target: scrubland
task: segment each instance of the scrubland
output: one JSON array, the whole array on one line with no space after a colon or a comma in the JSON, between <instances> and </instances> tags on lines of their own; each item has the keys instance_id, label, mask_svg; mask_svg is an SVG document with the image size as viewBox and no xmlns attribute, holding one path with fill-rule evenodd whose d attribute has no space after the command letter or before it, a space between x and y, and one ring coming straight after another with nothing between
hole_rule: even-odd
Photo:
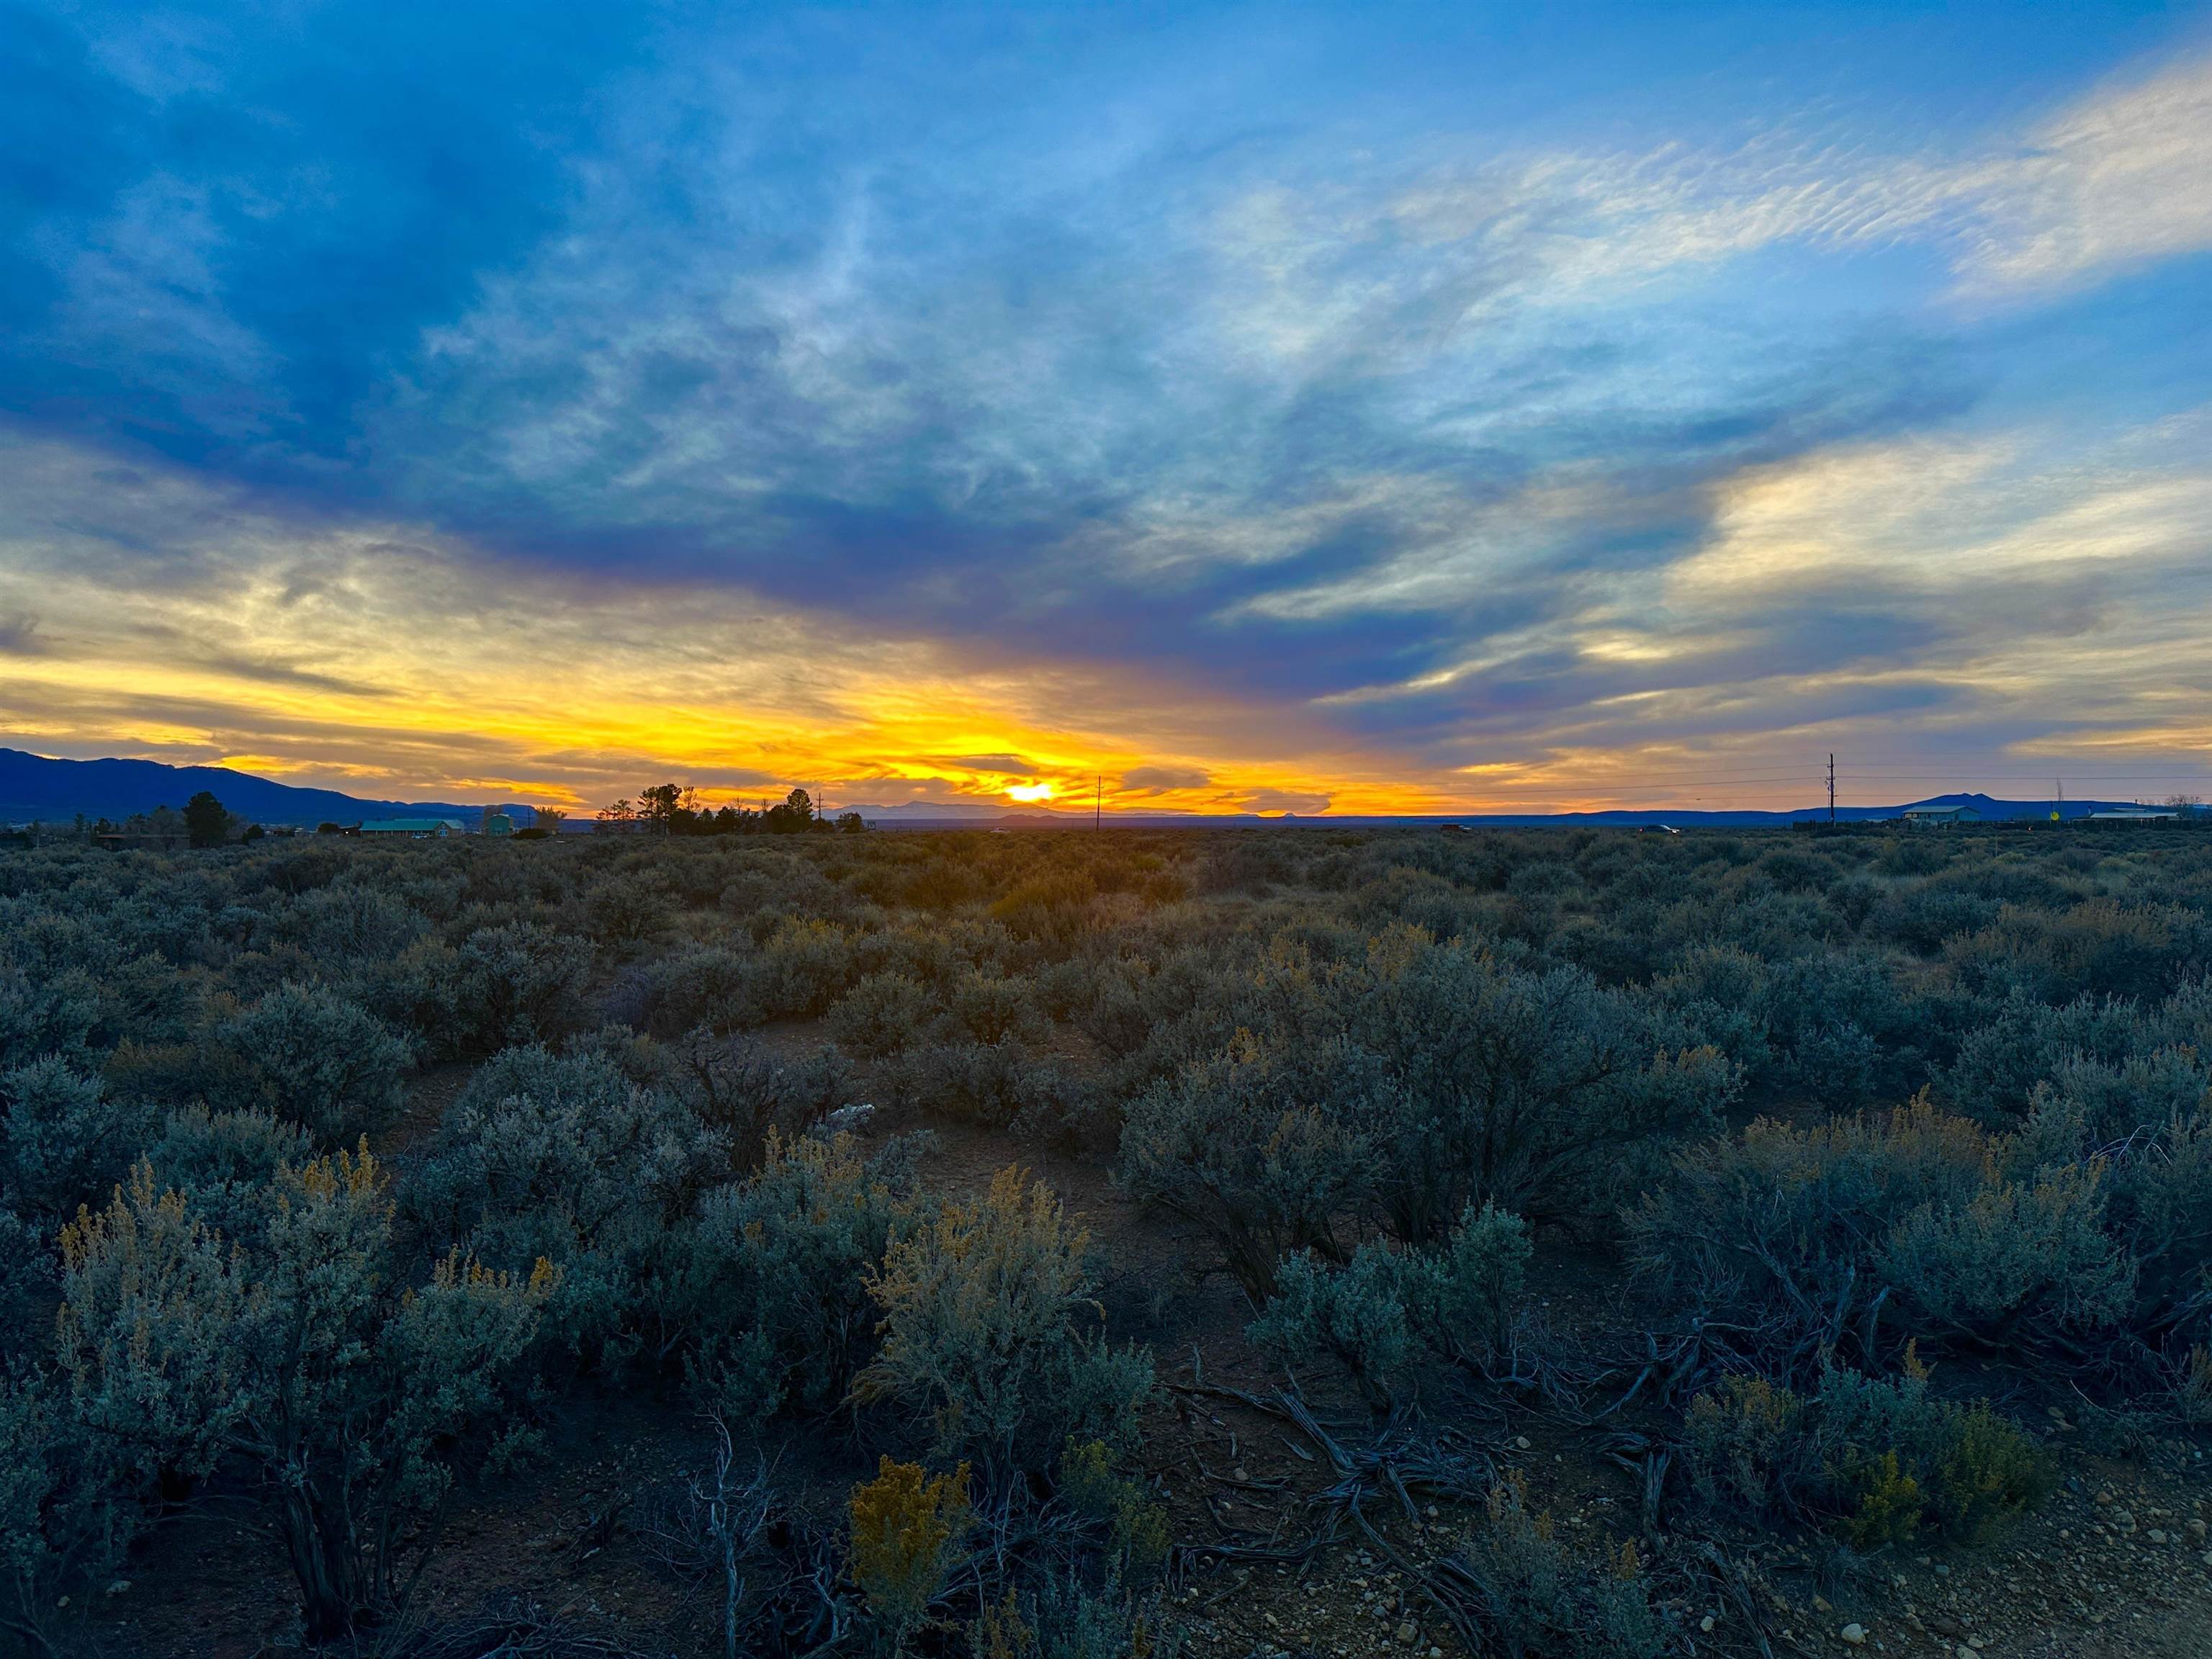
<instances>
[{"instance_id":1,"label":"scrubland","mask_svg":"<svg viewBox=\"0 0 2212 1659\"><path fill-rule=\"evenodd\" d=\"M2200 1449L2212 1408L2212 834L2033 827L1904 834L1206 830L569 838L376 845L321 836L173 854L63 848L0 854L0 1638L33 1653L743 1654L1659 1656L1838 1651L2200 1652L2211 1577Z\"/></svg>"}]
</instances>

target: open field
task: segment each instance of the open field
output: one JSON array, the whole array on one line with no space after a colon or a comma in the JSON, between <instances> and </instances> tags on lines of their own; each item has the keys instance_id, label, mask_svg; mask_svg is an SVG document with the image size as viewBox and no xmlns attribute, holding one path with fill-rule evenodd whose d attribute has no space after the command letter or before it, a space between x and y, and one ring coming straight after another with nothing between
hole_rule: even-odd
<instances>
[{"instance_id":1,"label":"open field","mask_svg":"<svg viewBox=\"0 0 2212 1659\"><path fill-rule=\"evenodd\" d=\"M1910 833L1225 830L588 837L371 845L331 836L176 854L52 848L0 854L0 1641L52 1654L724 1655L1222 1656L2197 1655L2212 1646L2212 835L2039 826Z\"/></svg>"}]
</instances>

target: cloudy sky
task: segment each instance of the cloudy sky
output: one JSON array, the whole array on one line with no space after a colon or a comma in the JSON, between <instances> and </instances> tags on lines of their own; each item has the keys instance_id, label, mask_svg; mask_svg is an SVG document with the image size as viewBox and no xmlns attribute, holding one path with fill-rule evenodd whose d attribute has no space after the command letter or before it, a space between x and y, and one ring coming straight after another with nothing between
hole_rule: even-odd
<instances>
[{"instance_id":1,"label":"cloudy sky","mask_svg":"<svg viewBox=\"0 0 2212 1659\"><path fill-rule=\"evenodd\" d=\"M2012 795L2212 793L2212 17L2202 4L1022 7L31 3L0 0L0 744L208 763L383 795L598 803L665 776L739 795L821 781L838 800L1107 795L1109 805L1276 811L1807 803L1832 750L1846 800L1895 802L1959 786Z\"/></svg>"}]
</instances>

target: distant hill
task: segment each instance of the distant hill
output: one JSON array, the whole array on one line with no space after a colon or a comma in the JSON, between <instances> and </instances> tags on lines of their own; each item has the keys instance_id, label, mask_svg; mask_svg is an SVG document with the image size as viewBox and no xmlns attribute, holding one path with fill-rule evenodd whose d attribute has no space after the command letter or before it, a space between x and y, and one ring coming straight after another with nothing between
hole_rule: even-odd
<instances>
[{"instance_id":1,"label":"distant hill","mask_svg":"<svg viewBox=\"0 0 2212 1659\"><path fill-rule=\"evenodd\" d=\"M222 767L179 767L138 759L65 760L0 748L0 823L66 821L78 815L118 820L163 805L179 807L197 791L210 790L236 815L264 823L307 825L411 815L471 817L484 805L370 799L330 790L289 786ZM1451 814L1404 817L1206 815L1167 811L1107 811L1115 823L1231 827L1270 824L1536 826L1547 825L1717 827L1773 826L1827 817L1822 805L1780 811L1656 808L1546 814ZM988 802L934 802L915 799L890 805L831 804L832 816L851 810L886 828L1080 827L1094 821L1086 809L1010 808ZM1988 822L2047 818L2048 801L2006 801L1978 793L1957 793L1890 806L1839 806L1838 821L1863 822L1898 817L1910 805L1970 805ZM2132 803L2084 799L2063 803L2068 820ZM522 824L534 816L526 805L516 815ZM568 826L587 830L586 819Z\"/></svg>"},{"instance_id":2,"label":"distant hill","mask_svg":"<svg viewBox=\"0 0 2212 1659\"><path fill-rule=\"evenodd\" d=\"M400 802L356 798L337 791L289 786L225 768L173 766L153 761L114 758L84 761L49 758L22 751L0 748L0 823L69 821L77 814L118 820L163 805L180 808L191 795L204 789L213 793L230 811L245 818L270 824L312 824L410 815L471 817L482 806L439 802Z\"/></svg>"},{"instance_id":3,"label":"distant hill","mask_svg":"<svg viewBox=\"0 0 2212 1659\"><path fill-rule=\"evenodd\" d=\"M1824 804L1792 810L1643 808L1542 814L1450 814L1384 817L1343 814L1264 817L1250 814L1201 815L1164 811L1107 811L1103 817L1121 825L1188 825L1214 828L1298 824L1339 827L1456 824L1492 828L1573 826L1631 828L1658 823L1677 828L1778 827L1804 821L1826 821L1828 811ZM890 809L862 805L850 809L887 828L1079 828L1095 822L1089 810L1006 809L913 801ZM1911 805L1972 805L1985 822L2046 820L2052 808L2049 800L2008 801L1968 792L1890 805L1837 807L1836 820L1843 823L1898 819ZM2063 805L2063 818L2069 820L2134 803L2094 799L2069 800Z\"/></svg>"}]
</instances>

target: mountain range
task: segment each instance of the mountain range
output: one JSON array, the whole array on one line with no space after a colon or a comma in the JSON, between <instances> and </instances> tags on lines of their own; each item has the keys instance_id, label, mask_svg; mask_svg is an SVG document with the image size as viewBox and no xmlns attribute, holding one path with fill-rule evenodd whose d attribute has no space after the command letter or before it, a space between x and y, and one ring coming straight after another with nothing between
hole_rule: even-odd
<instances>
[{"instance_id":1,"label":"mountain range","mask_svg":"<svg viewBox=\"0 0 2212 1659\"><path fill-rule=\"evenodd\" d=\"M209 790L238 816L266 823L308 825L410 815L472 817L485 804L375 799L281 783L234 769L118 758L76 761L0 748L0 823L103 817L118 820L163 805L179 807L200 789ZM1545 814L1474 814L1377 817L1340 815L1317 818L1133 811L1109 813L1119 823L1225 825L1325 822L1334 825L1454 823L1486 827L1583 824L1594 827L1753 827L1827 817L1821 805L1793 811L1634 809ZM857 811L871 822L897 827L1078 827L1094 821L1088 810L1006 809L989 803L942 803L915 799L891 805L833 804L833 812ZM1834 816L1842 823L1895 818L1910 805L1968 805L1989 822L2047 818L2050 801L2008 801L1978 793L1954 793L1888 806L1838 806ZM2062 814L2069 820L2131 803L2084 799L2065 801ZM532 812L522 807L516 817L527 823Z\"/></svg>"},{"instance_id":2,"label":"mountain range","mask_svg":"<svg viewBox=\"0 0 2212 1659\"><path fill-rule=\"evenodd\" d=\"M289 786L227 768L169 764L138 759L108 758L84 761L50 758L20 750L0 748L0 823L66 820L78 815L118 820L164 805L180 809L195 793L208 790L239 817L269 824L313 825L325 820L352 823L366 818L416 815L474 817L482 805L368 799L331 790Z\"/></svg>"}]
</instances>

